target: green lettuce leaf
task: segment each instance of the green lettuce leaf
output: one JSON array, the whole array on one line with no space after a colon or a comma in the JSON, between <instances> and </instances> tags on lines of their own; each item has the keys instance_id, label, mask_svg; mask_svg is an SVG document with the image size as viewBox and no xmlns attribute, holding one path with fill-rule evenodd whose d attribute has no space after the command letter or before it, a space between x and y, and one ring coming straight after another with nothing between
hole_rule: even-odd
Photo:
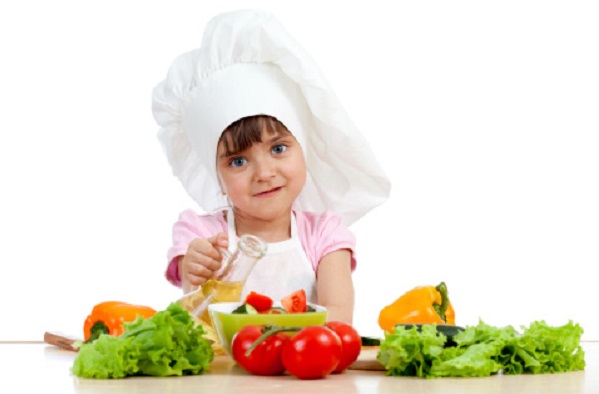
<instances>
[{"instance_id":1,"label":"green lettuce leaf","mask_svg":"<svg viewBox=\"0 0 599 394\"><path fill-rule=\"evenodd\" d=\"M80 348L72 369L73 374L81 377L102 379L115 378L123 378L130 374L135 367L135 361L128 356L129 352L129 347L127 341L120 340L119 338L108 335L101 335L98 339L91 343L87 344L82 344Z\"/></svg>"},{"instance_id":2,"label":"green lettuce leaf","mask_svg":"<svg viewBox=\"0 0 599 394\"><path fill-rule=\"evenodd\" d=\"M388 376L414 376L430 378L439 377L479 377L488 376L502 372L506 374L537 373L551 373L581 370L585 368L584 352L579 342L583 331L579 325L571 322L563 326L553 327L542 321L533 322L520 333L511 326L503 327L494 327L480 321L478 325L467 327L452 338L456 346L444 346L446 339L442 333L437 332L435 325L424 325L419 332L415 326L408 330L400 326L396 327L394 333L386 333L377 356L378 361L386 368Z\"/></svg>"},{"instance_id":3,"label":"green lettuce leaf","mask_svg":"<svg viewBox=\"0 0 599 394\"><path fill-rule=\"evenodd\" d=\"M585 369L584 351L580 345L580 338L584 329L570 321L566 325L555 327L549 326L543 321L532 322L528 328L524 328L522 335L515 338L513 344L504 350L505 354L509 354L510 358L504 369L504 374L534 373L532 374L565 372Z\"/></svg>"},{"instance_id":4,"label":"green lettuce leaf","mask_svg":"<svg viewBox=\"0 0 599 394\"><path fill-rule=\"evenodd\" d=\"M377 359L385 366L388 371L388 375L403 376L413 376L424 377L429 375L433 360L438 359L443 351L443 347L447 338L443 335L437 332L436 327L432 325L422 326L420 333L415 325L408 329L403 326L396 327L394 334L386 333L385 338L381 343Z\"/></svg>"},{"instance_id":5,"label":"green lettuce leaf","mask_svg":"<svg viewBox=\"0 0 599 394\"><path fill-rule=\"evenodd\" d=\"M118 378L135 375L166 376L196 375L206 371L214 356L210 342L202 336L206 333L200 324L196 326L188 312L176 303L172 303L166 310L158 312L149 319L138 318L135 322L125 323L125 331L119 338L103 334L94 342L81 345L72 369L73 374L80 377L101 379Z\"/></svg>"}]
</instances>

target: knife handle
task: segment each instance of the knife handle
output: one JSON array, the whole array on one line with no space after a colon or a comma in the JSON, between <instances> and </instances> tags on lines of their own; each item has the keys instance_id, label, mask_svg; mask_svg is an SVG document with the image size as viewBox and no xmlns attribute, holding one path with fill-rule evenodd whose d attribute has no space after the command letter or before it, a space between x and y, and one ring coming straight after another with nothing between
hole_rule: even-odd
<instances>
[{"instance_id":1,"label":"knife handle","mask_svg":"<svg viewBox=\"0 0 599 394\"><path fill-rule=\"evenodd\" d=\"M61 333L55 332L44 332L44 342L52 345L57 346L63 349L71 351L78 351L78 347L74 346L75 342L79 341L79 339L73 337L67 336Z\"/></svg>"}]
</instances>

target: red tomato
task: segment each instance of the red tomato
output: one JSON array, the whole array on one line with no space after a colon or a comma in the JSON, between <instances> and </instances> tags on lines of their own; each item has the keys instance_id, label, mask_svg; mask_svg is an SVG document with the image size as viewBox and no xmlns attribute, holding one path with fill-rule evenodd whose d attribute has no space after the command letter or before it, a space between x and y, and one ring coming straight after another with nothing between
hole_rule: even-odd
<instances>
[{"instance_id":1,"label":"red tomato","mask_svg":"<svg viewBox=\"0 0 599 394\"><path fill-rule=\"evenodd\" d=\"M232 355L236 362L245 370L253 374L266 376L279 375L285 371L282 361L281 355L284 344L290 340L290 336L282 333L278 333L270 336L256 346L248 356L246 352L259 337L263 334L261 326L252 325L244 327L235 334L232 341Z\"/></svg>"},{"instance_id":2,"label":"red tomato","mask_svg":"<svg viewBox=\"0 0 599 394\"><path fill-rule=\"evenodd\" d=\"M334 371L334 373L340 373L342 372L357 359L361 351L361 338L355 328L349 324L337 321L326 322L326 326L334 331L340 338L342 345L342 353L340 362Z\"/></svg>"},{"instance_id":3,"label":"red tomato","mask_svg":"<svg viewBox=\"0 0 599 394\"><path fill-rule=\"evenodd\" d=\"M282 353L282 361L284 366L289 373L301 379L316 379L321 378L333 372L339 363L341 358L342 348L341 340L335 332L324 326L308 326L297 333L284 345Z\"/></svg>"},{"instance_id":4,"label":"red tomato","mask_svg":"<svg viewBox=\"0 0 599 394\"><path fill-rule=\"evenodd\" d=\"M301 289L281 299L281 305L286 309L288 313L292 313L297 312L301 313L306 312L307 307L306 298L306 294L304 289Z\"/></svg>"},{"instance_id":5,"label":"red tomato","mask_svg":"<svg viewBox=\"0 0 599 394\"><path fill-rule=\"evenodd\" d=\"M246 303L254 307L258 312L262 312L267 310L271 308L273 304L273 300L268 296L257 293L257 292L252 291L246 296L245 303Z\"/></svg>"}]
</instances>

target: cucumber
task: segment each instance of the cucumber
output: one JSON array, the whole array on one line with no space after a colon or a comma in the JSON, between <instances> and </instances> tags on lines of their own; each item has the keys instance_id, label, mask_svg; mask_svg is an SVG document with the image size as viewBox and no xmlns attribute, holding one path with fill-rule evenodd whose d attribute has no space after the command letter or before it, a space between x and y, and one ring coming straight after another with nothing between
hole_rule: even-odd
<instances>
[{"instance_id":1,"label":"cucumber","mask_svg":"<svg viewBox=\"0 0 599 394\"><path fill-rule=\"evenodd\" d=\"M361 345L364 346L380 346L380 339L378 338L370 337L366 337L362 336L361 339Z\"/></svg>"},{"instance_id":2,"label":"cucumber","mask_svg":"<svg viewBox=\"0 0 599 394\"><path fill-rule=\"evenodd\" d=\"M250 304L246 304L244 303L232 311L231 313L236 314L256 314L258 313L256 309L252 306Z\"/></svg>"}]
</instances>

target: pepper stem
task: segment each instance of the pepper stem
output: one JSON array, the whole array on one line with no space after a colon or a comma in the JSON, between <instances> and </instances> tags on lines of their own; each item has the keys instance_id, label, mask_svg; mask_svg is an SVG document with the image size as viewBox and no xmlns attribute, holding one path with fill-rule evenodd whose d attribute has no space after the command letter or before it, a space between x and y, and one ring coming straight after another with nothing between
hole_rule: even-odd
<instances>
[{"instance_id":1,"label":"pepper stem","mask_svg":"<svg viewBox=\"0 0 599 394\"><path fill-rule=\"evenodd\" d=\"M441 299L441 304L433 304L435 310L443 322L446 322L446 311L449 304L449 300L447 287L445 283L442 282L434 288L441 294L442 301Z\"/></svg>"},{"instance_id":2,"label":"pepper stem","mask_svg":"<svg viewBox=\"0 0 599 394\"><path fill-rule=\"evenodd\" d=\"M262 329L262 335L255 340L252 344L246 351L245 355L249 356L251 353L258 345L269 337L276 334L280 332L297 332L303 329L302 327L296 326L291 326L285 327L287 326L269 325L265 325Z\"/></svg>"},{"instance_id":3,"label":"pepper stem","mask_svg":"<svg viewBox=\"0 0 599 394\"><path fill-rule=\"evenodd\" d=\"M101 334L108 334L109 332L108 328L102 321L98 321L94 323L95 324L91 327L90 332L91 334L89 338L82 343L88 343L92 342L98 338Z\"/></svg>"}]
</instances>

